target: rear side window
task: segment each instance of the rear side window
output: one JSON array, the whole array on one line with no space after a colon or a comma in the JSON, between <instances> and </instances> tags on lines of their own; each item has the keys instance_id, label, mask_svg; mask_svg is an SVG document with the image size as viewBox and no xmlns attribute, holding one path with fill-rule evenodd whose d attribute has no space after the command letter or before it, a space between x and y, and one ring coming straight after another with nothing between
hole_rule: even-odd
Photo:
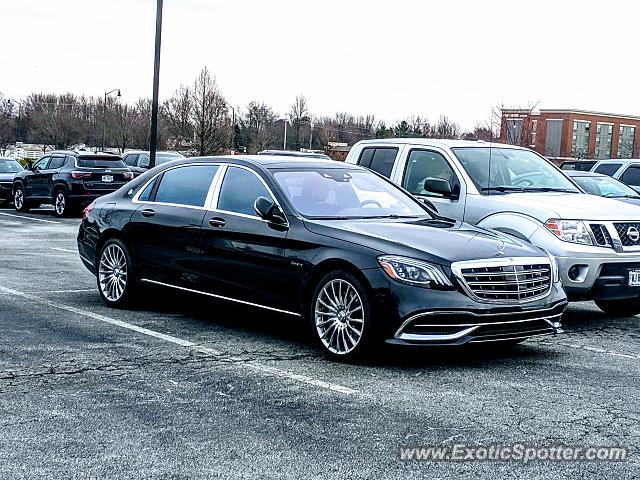
<instances>
[{"instance_id":1,"label":"rear side window","mask_svg":"<svg viewBox=\"0 0 640 480\"><path fill-rule=\"evenodd\" d=\"M398 148L388 147L380 147L376 148L365 148L361 153L358 163L360 165L375 171L388 178L390 177L395 161L398 152Z\"/></svg>"},{"instance_id":2,"label":"rear side window","mask_svg":"<svg viewBox=\"0 0 640 480\"><path fill-rule=\"evenodd\" d=\"M601 163L594 171L594 172L604 174L610 176L611 176L621 167L621 163Z\"/></svg>"},{"instance_id":3,"label":"rear side window","mask_svg":"<svg viewBox=\"0 0 640 480\"><path fill-rule=\"evenodd\" d=\"M238 213L247 215L256 216L254 205L257 198L261 196L268 198L272 198L264 185L257 175L250 171L242 168L230 166L227 170L220 191L218 203L218 209L230 212Z\"/></svg>"},{"instance_id":4,"label":"rear side window","mask_svg":"<svg viewBox=\"0 0 640 480\"><path fill-rule=\"evenodd\" d=\"M78 167L91 168L104 168L109 169L126 168L125 164L120 157L117 157L93 157L89 158L85 157L78 157L77 162Z\"/></svg>"},{"instance_id":5,"label":"rear side window","mask_svg":"<svg viewBox=\"0 0 640 480\"><path fill-rule=\"evenodd\" d=\"M636 186L640 186L640 166L630 166L624 173L621 179L625 184Z\"/></svg>"},{"instance_id":6,"label":"rear side window","mask_svg":"<svg viewBox=\"0 0 640 480\"><path fill-rule=\"evenodd\" d=\"M135 166L139 155L137 154L129 154L131 155L127 155L124 159L124 163L128 166Z\"/></svg>"},{"instance_id":7,"label":"rear side window","mask_svg":"<svg viewBox=\"0 0 640 480\"><path fill-rule=\"evenodd\" d=\"M154 202L168 203L180 205L203 207L213 179L218 168L218 165L196 165L176 168L167 171L163 174L156 192Z\"/></svg>"},{"instance_id":8,"label":"rear side window","mask_svg":"<svg viewBox=\"0 0 640 480\"><path fill-rule=\"evenodd\" d=\"M52 157L52 158L49 164L48 169L52 170L61 168L65 163L65 157Z\"/></svg>"}]
</instances>

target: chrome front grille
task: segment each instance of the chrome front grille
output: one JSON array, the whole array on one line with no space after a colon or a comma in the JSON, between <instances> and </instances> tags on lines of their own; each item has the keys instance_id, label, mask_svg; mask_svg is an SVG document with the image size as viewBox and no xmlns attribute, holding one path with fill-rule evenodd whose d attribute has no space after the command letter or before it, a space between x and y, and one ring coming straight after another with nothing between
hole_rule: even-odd
<instances>
[{"instance_id":1,"label":"chrome front grille","mask_svg":"<svg viewBox=\"0 0 640 480\"><path fill-rule=\"evenodd\" d=\"M615 223L613 224L619 237L623 247L631 247L640 246L640 223L628 222L630 223Z\"/></svg>"},{"instance_id":2,"label":"chrome front grille","mask_svg":"<svg viewBox=\"0 0 640 480\"><path fill-rule=\"evenodd\" d=\"M590 228L594 238L596 245L606 247L611 247L612 245L611 237L606 227L606 225L602 224L589 224Z\"/></svg>"},{"instance_id":3,"label":"chrome front grille","mask_svg":"<svg viewBox=\"0 0 640 480\"><path fill-rule=\"evenodd\" d=\"M552 284L552 273L550 263L541 262L539 258L534 258L535 262L521 259L494 259L454 263L452 267L462 286L471 296L481 301L501 303L521 303L534 300L549 295Z\"/></svg>"}]
</instances>

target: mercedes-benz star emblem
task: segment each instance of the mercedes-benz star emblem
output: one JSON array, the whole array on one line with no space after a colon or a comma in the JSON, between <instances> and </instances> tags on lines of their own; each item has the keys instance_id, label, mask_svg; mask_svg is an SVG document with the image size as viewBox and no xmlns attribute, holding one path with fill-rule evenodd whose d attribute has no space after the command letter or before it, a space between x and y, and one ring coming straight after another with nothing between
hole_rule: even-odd
<instances>
[{"instance_id":1,"label":"mercedes-benz star emblem","mask_svg":"<svg viewBox=\"0 0 640 480\"><path fill-rule=\"evenodd\" d=\"M640 231L635 227L632 226L627 229L626 234L629 239L630 240L635 243L636 241L637 243L639 239L640 241Z\"/></svg>"},{"instance_id":2,"label":"mercedes-benz star emblem","mask_svg":"<svg viewBox=\"0 0 640 480\"><path fill-rule=\"evenodd\" d=\"M497 254L500 255L504 255L505 243L504 241L500 240L497 243L496 248L497 246Z\"/></svg>"}]
</instances>

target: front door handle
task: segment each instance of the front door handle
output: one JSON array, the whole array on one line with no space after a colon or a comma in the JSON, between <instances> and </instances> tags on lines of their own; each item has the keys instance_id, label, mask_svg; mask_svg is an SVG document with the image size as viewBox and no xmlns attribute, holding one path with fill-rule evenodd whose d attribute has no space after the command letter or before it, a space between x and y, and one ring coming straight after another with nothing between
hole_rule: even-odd
<instances>
[{"instance_id":1,"label":"front door handle","mask_svg":"<svg viewBox=\"0 0 640 480\"><path fill-rule=\"evenodd\" d=\"M141 211L142 216L148 218L155 216L155 211L151 209L145 209Z\"/></svg>"},{"instance_id":2,"label":"front door handle","mask_svg":"<svg viewBox=\"0 0 640 480\"><path fill-rule=\"evenodd\" d=\"M209 220L208 222L212 227L217 228L221 228L225 226L226 225L226 221L222 218L218 217L214 217L210 219Z\"/></svg>"}]
</instances>

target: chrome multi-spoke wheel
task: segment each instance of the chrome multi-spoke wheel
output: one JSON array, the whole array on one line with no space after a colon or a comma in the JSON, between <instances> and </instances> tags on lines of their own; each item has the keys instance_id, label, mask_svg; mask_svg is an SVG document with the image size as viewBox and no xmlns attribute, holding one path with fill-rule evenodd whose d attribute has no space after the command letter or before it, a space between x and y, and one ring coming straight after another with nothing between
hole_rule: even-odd
<instances>
[{"instance_id":1,"label":"chrome multi-spoke wheel","mask_svg":"<svg viewBox=\"0 0 640 480\"><path fill-rule=\"evenodd\" d=\"M314 309L315 326L320 340L327 350L336 355L347 355L357 347L363 336L365 321L364 305L361 296L355 286L345 279L337 278L325 283L316 298Z\"/></svg>"},{"instance_id":2,"label":"chrome multi-spoke wheel","mask_svg":"<svg viewBox=\"0 0 640 480\"><path fill-rule=\"evenodd\" d=\"M58 216L62 216L65 214L67 203L65 194L61 191L58 191L55 197L54 206L56 213Z\"/></svg>"},{"instance_id":3,"label":"chrome multi-spoke wheel","mask_svg":"<svg viewBox=\"0 0 640 480\"><path fill-rule=\"evenodd\" d=\"M121 300L126 291L128 279L128 269L127 258L122 248L116 243L108 243L102 251L100 258L98 272L98 282L100 290L104 298L109 302L117 302Z\"/></svg>"},{"instance_id":4,"label":"chrome multi-spoke wheel","mask_svg":"<svg viewBox=\"0 0 640 480\"><path fill-rule=\"evenodd\" d=\"M21 211L24 209L25 204L24 193L21 187L17 187L14 192L14 205L16 210Z\"/></svg>"}]
</instances>

